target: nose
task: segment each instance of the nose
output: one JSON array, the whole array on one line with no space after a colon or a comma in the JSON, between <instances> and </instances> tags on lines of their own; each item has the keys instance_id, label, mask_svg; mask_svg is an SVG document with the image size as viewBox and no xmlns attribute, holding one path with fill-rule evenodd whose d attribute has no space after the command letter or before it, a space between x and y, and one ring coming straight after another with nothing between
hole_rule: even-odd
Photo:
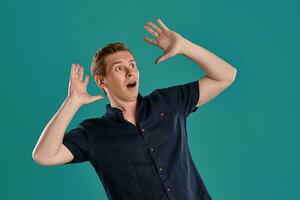
<instances>
[{"instance_id":1,"label":"nose","mask_svg":"<svg viewBox=\"0 0 300 200\"><path fill-rule=\"evenodd\" d=\"M134 73L135 70L130 68L127 68L126 72L127 70L126 77L128 77L133 76L135 72Z\"/></svg>"}]
</instances>

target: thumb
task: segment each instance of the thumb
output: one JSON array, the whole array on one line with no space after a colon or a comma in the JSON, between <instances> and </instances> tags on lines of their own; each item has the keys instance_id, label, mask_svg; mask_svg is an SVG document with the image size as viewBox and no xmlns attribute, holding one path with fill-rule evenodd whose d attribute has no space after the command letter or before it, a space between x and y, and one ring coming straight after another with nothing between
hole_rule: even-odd
<instances>
[{"instance_id":1,"label":"thumb","mask_svg":"<svg viewBox=\"0 0 300 200\"><path fill-rule=\"evenodd\" d=\"M162 56L158 57L155 61L156 64L158 64L163 61L169 58L171 56L168 54L163 54Z\"/></svg>"},{"instance_id":2,"label":"thumb","mask_svg":"<svg viewBox=\"0 0 300 200\"><path fill-rule=\"evenodd\" d=\"M92 96L91 98L91 102L92 102L105 98L102 96L98 95L96 96Z\"/></svg>"}]
</instances>

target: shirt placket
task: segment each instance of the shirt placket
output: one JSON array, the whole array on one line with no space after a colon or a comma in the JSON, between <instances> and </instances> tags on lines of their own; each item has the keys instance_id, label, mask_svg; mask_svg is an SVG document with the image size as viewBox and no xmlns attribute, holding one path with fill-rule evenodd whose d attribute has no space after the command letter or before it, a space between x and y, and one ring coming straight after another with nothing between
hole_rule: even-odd
<instances>
[{"instance_id":1,"label":"shirt placket","mask_svg":"<svg viewBox=\"0 0 300 200\"><path fill-rule=\"evenodd\" d=\"M156 169L164 188L170 198L170 194L172 190L171 185L168 183L167 178L167 174L159 159L159 152L155 149L157 148L155 144L150 144L148 137L148 134L150 137L150 130L148 133L148 131L143 125L143 123L141 123L138 130L139 130L141 134L140 134L148 150L149 154L151 157ZM160 112L160 117L164 118L164 112Z\"/></svg>"}]
</instances>

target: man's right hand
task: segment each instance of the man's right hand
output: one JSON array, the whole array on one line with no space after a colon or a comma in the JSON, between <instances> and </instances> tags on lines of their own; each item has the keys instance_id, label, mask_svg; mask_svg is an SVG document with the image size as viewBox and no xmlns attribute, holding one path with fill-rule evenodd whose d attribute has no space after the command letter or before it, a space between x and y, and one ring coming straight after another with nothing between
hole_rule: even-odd
<instances>
[{"instance_id":1,"label":"man's right hand","mask_svg":"<svg viewBox=\"0 0 300 200\"><path fill-rule=\"evenodd\" d=\"M91 103L97 100L104 98L103 96L98 95L94 96L90 96L87 91L87 87L89 80L89 75L86 75L84 81L83 79L84 71L84 67L79 65L80 64L72 64L70 76L69 86L68 93L68 97L66 98L70 99L80 106ZM78 75L78 71L79 69L79 73Z\"/></svg>"}]
</instances>

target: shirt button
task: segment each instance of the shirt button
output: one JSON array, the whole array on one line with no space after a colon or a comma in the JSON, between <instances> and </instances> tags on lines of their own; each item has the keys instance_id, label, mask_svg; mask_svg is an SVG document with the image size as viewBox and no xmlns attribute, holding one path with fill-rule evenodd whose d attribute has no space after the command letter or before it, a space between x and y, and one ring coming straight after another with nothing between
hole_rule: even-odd
<instances>
[{"instance_id":1,"label":"shirt button","mask_svg":"<svg viewBox=\"0 0 300 200\"><path fill-rule=\"evenodd\" d=\"M151 147L150 149L153 153L154 150L155 149Z\"/></svg>"},{"instance_id":2,"label":"shirt button","mask_svg":"<svg viewBox=\"0 0 300 200\"><path fill-rule=\"evenodd\" d=\"M164 169L160 168L159 167L159 171L162 171Z\"/></svg>"},{"instance_id":3,"label":"shirt button","mask_svg":"<svg viewBox=\"0 0 300 200\"><path fill-rule=\"evenodd\" d=\"M145 132L145 129L142 129L142 132Z\"/></svg>"},{"instance_id":4,"label":"shirt button","mask_svg":"<svg viewBox=\"0 0 300 200\"><path fill-rule=\"evenodd\" d=\"M170 190L170 188L167 188L168 193Z\"/></svg>"},{"instance_id":5,"label":"shirt button","mask_svg":"<svg viewBox=\"0 0 300 200\"><path fill-rule=\"evenodd\" d=\"M164 116L164 113L162 111L160 115L163 116Z\"/></svg>"}]
</instances>

